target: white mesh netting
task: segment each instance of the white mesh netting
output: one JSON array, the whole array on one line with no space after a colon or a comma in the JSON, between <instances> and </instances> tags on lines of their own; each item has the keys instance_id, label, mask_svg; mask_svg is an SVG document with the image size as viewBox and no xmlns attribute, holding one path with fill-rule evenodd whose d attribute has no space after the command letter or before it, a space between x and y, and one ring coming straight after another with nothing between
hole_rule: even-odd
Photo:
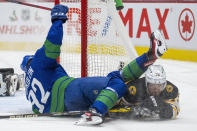
<instances>
[{"instance_id":1,"label":"white mesh netting","mask_svg":"<svg viewBox=\"0 0 197 131\"><path fill-rule=\"evenodd\" d=\"M88 24L87 29L88 30L87 35L88 40L87 55L87 64L88 76L105 76L110 72L114 70L118 70L120 63L124 62L128 63L132 59L136 57L136 53L128 37L128 33L125 32L124 27L120 18L117 11L116 12L114 0L88 0L88 16L87 20ZM63 42L62 51L60 59L60 62L63 66L69 75L73 77L79 77L81 74L81 30L82 32L81 25L81 10L81 0L64 0L63 4L69 6L68 20L64 27L64 35Z\"/></svg>"}]
</instances>

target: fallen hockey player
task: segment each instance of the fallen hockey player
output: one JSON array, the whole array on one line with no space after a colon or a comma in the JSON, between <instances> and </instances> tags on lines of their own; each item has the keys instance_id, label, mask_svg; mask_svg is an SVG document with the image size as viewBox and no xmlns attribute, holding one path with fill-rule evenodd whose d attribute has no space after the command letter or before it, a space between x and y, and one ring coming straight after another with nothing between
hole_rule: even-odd
<instances>
[{"instance_id":1,"label":"fallen hockey player","mask_svg":"<svg viewBox=\"0 0 197 131\"><path fill-rule=\"evenodd\" d=\"M46 40L41 48L36 51L35 55L24 56L24 58L21 65L21 69L26 73L25 78L26 98L31 102L32 106L32 110L36 113L48 113L70 111L87 111L81 116L80 120L75 123L78 125L88 125L86 124L94 125L103 123L104 117L107 112L115 105L118 100L124 96L127 91L127 85L124 83L131 83L140 77L147 69L149 65L153 64L156 59L160 57L166 52L167 48L166 44L160 32L158 31L151 33L150 47L149 51L138 57L134 60L130 62L127 66L123 67L122 71L115 71L111 72L105 77L96 77L74 78L70 77L62 67L56 60L60 54L60 48L62 44L63 34L63 24L67 21L67 17L68 7L61 5L56 5L51 12L51 17L52 25L48 33Z\"/></svg>"},{"instance_id":2,"label":"fallen hockey player","mask_svg":"<svg viewBox=\"0 0 197 131\"><path fill-rule=\"evenodd\" d=\"M138 119L147 120L169 119L175 119L179 113L180 112L179 103L179 93L178 89L175 85L170 82L166 80L166 74L162 66L160 65L150 65L145 73L145 77L137 79L126 84L127 86L127 90L125 94L118 102L110 111L109 113L113 117L117 117L120 115L122 118L127 117L133 117Z\"/></svg>"}]
</instances>

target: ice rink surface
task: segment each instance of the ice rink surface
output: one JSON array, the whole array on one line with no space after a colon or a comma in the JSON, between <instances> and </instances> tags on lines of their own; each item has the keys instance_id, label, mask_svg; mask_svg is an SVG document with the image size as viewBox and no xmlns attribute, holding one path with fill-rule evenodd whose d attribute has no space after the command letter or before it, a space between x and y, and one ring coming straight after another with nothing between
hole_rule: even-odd
<instances>
[{"instance_id":1,"label":"ice rink surface","mask_svg":"<svg viewBox=\"0 0 197 131\"><path fill-rule=\"evenodd\" d=\"M89 127L81 126L76 126L72 124L79 118L68 118L46 117L32 118L10 119L0 119L0 130L3 131L64 131L187 131L197 131L197 101L196 103L197 97L197 63L176 61L172 60L166 60L160 59L154 64L161 64L163 65L167 75L167 79L175 84L179 88L180 94L180 106L181 112L176 120L156 121L146 121L126 120L122 119L112 120L108 121L103 124L99 126L93 126ZM13 114L27 113L31 113L31 105L26 101L24 89L17 92L16 96L12 97L0 97L0 115ZM16 73L23 73L20 69L20 64L24 55L30 53L24 52L15 52L9 51L11 52L0 51L0 68L14 67Z\"/></svg>"}]
</instances>

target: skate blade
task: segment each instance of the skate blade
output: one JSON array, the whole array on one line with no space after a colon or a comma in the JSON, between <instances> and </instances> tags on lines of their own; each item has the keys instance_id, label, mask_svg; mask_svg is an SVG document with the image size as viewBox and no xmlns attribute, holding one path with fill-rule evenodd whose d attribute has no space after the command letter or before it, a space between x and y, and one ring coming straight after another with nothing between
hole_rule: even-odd
<instances>
[{"instance_id":1,"label":"skate blade","mask_svg":"<svg viewBox=\"0 0 197 131\"><path fill-rule=\"evenodd\" d=\"M98 125L102 123L103 123L103 119L101 117L97 116L92 116L92 120L91 121L86 119L87 118L81 118L77 121L73 124L75 125L80 126L85 126Z\"/></svg>"}]
</instances>

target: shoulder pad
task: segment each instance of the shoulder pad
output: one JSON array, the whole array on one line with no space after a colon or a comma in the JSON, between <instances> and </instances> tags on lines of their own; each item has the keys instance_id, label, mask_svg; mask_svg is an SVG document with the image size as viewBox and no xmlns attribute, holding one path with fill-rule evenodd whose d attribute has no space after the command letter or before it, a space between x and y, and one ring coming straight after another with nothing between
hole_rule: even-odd
<instances>
[{"instance_id":1,"label":"shoulder pad","mask_svg":"<svg viewBox=\"0 0 197 131\"><path fill-rule=\"evenodd\" d=\"M175 85L168 81L167 82L166 86L164 90L161 94L161 96L165 99L172 99L177 97L178 95L178 89Z\"/></svg>"}]
</instances>

